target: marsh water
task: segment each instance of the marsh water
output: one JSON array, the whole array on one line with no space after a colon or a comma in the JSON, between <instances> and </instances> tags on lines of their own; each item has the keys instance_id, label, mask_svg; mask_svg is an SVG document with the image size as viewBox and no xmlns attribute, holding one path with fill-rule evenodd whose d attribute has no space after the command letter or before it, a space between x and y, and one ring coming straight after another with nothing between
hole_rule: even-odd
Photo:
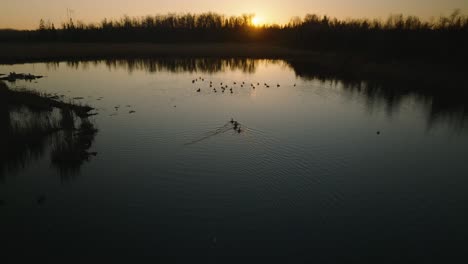
<instances>
[{"instance_id":1,"label":"marsh water","mask_svg":"<svg viewBox=\"0 0 468 264\"><path fill-rule=\"evenodd\" d=\"M60 170L51 165L48 145L36 155L28 155L13 170L6 164L0 165L0 230L5 252L21 251L25 254L87 257L101 255L122 258L129 256L276 256L296 260L312 259L324 262L374 256L387 261L460 253L468 241L467 211L468 195L468 137L466 106L453 96L444 101L435 96L400 88L398 83L387 84L395 89L320 73L280 60L217 59L157 60L147 59L0 65L0 73L21 72L46 76L38 81L9 83L9 87L23 87L61 96L63 100L92 105L99 114L90 118L99 130L90 149L99 154L74 171ZM241 131L234 130L231 118L239 122Z\"/></svg>"}]
</instances>

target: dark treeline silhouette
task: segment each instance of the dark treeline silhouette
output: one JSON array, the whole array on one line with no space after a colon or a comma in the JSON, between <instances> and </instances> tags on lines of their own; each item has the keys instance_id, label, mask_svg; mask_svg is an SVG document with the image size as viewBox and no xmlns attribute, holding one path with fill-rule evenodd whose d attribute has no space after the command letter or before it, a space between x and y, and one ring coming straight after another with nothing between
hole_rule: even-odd
<instances>
[{"instance_id":1,"label":"dark treeline silhouette","mask_svg":"<svg viewBox=\"0 0 468 264\"><path fill-rule=\"evenodd\" d=\"M320 51L360 52L371 55L404 57L421 55L433 58L448 58L462 60L466 53L466 47L468 43L468 17L457 10L449 16L444 16L428 21L424 21L414 16L392 15L386 21L363 19L341 20L327 16L320 16L312 14L307 15L303 18L295 17L287 25L266 25L258 28L252 24L253 15L232 16L230 17L214 13L190 14L171 14L133 18L126 16L118 20L109 20L105 19L99 23L86 24L82 22L70 20L64 23L58 28L52 23L41 20L38 29L33 31L22 31L6 30L0 32L0 41L24 41L93 42L138 42L171 43L236 42L275 44Z\"/></svg>"}]
</instances>

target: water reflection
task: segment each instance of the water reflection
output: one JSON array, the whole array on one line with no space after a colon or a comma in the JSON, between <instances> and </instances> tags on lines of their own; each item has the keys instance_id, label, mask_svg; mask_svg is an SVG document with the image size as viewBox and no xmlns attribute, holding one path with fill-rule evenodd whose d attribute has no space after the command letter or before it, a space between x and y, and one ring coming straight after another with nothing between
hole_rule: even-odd
<instances>
[{"instance_id":1,"label":"water reflection","mask_svg":"<svg viewBox=\"0 0 468 264\"><path fill-rule=\"evenodd\" d=\"M426 110L427 126L429 130L438 123L442 123L447 124L456 130L462 130L466 128L468 117L467 107L468 103L465 99L467 95L467 86L466 79L461 75L445 76L420 73L420 69L415 69L414 75L410 72L400 78L386 78L378 75L356 76L351 73L349 69L345 68L340 70L332 69L318 65L314 62L302 61L287 61L287 63L295 71L296 75L306 80L318 80L322 82L330 82L341 85L343 89L356 94L362 95L366 100L367 110L371 112L373 107L384 103L386 107L386 112L390 116L400 108L402 102L409 98L415 98Z\"/></svg>"},{"instance_id":2,"label":"water reflection","mask_svg":"<svg viewBox=\"0 0 468 264\"><path fill-rule=\"evenodd\" d=\"M23 248L38 244L43 253L55 249L67 256L81 246L85 255L112 253L123 249L131 255L153 254L155 246L172 255L180 254L181 247L202 254L217 241L221 255L234 248L255 250L261 245L261 252L293 252L298 255L313 248L329 248L323 258L344 250L353 253L372 244L371 251L398 245L405 249L433 240L456 243L454 238L468 235L466 205L468 133L452 136L452 130L467 120L463 99L427 87L424 80L411 82L401 80L387 81L349 76L340 72L318 68L309 62L248 60L233 63L211 60L181 60L175 69L166 58L162 60L104 61L50 64L58 70L46 70L44 64L0 66L0 72L29 72L48 76L37 83L26 83L34 89L62 95L76 102L87 103L99 109L99 115L93 118L100 130L98 134L61 131L44 140L35 155L45 157L38 162L29 164L30 158L18 158L18 168L25 164L27 168L0 186L0 205L5 213L1 225L7 239L23 234L31 244L12 244L10 248ZM53 126L85 128L90 124L71 121L69 113L56 110L52 116L45 111L36 120L49 118ZM2 127L12 130L21 113L1 105ZM56 173L80 176L71 184L57 184ZM219 92L221 83L234 87L234 94ZM426 134L426 114L429 124L445 124ZM136 70L135 65L157 71ZM18 142L14 149L25 154ZM99 159L93 157L91 151L99 151ZM218 90L209 89L211 80ZM80 158L67 161L66 155ZM207 68L216 74L204 74ZM255 82L256 89L248 87ZM0 162L3 167L12 165Z\"/></svg>"},{"instance_id":3,"label":"water reflection","mask_svg":"<svg viewBox=\"0 0 468 264\"><path fill-rule=\"evenodd\" d=\"M55 102L42 95L27 91L10 91L5 83L0 83L0 138L2 145L0 152L0 179L4 180L4 174L14 174L31 162L40 159L50 151L52 167L58 170L61 176L65 178L78 174L83 163L97 153L88 153L97 131L86 116L79 117L72 105L64 104L58 114L56 108L48 105ZM78 129L74 128L76 123L80 123Z\"/></svg>"},{"instance_id":4,"label":"water reflection","mask_svg":"<svg viewBox=\"0 0 468 264\"><path fill-rule=\"evenodd\" d=\"M186 72L195 73L195 72L207 74L229 71L241 71L245 73L253 74L260 63L279 64L284 64L284 61L278 60L264 60L240 58L229 58L225 59L213 58L161 58L159 59L150 58L146 59L115 59L101 60L79 61L68 61L64 63L69 67L75 69L81 69L86 70L90 68L90 66L97 66L104 63L109 70L122 69L120 68L126 69L128 73L132 73L136 71L145 71L150 73L165 72L170 72L177 73ZM60 66L60 62L47 62L48 69L56 69Z\"/></svg>"},{"instance_id":5,"label":"water reflection","mask_svg":"<svg viewBox=\"0 0 468 264\"><path fill-rule=\"evenodd\" d=\"M384 104L389 117L400 108L402 102L409 98L413 98L426 109L427 129L431 128L438 124L446 124L458 131L467 129L468 113L467 109L468 103L465 99L468 91L465 79L457 75L453 76L433 75L419 71L413 75L409 73L401 78L387 78L378 74L358 75L352 73L352 65L345 67L332 67L306 60L265 60L242 58L181 58L177 59L163 58L158 59L152 58L150 59L116 59L85 61L70 61L64 62L69 68L87 70L92 66L104 64L109 70L124 69L129 73L137 71L145 71L151 73L165 72L180 73L191 73L210 74L231 71L240 71L246 74L255 74L257 69L261 65L276 65L292 69L297 77L305 81L317 80L323 83L330 83L341 88L345 91L366 98L367 112L372 112L374 106L380 106ZM46 63L49 69L59 68L60 63Z\"/></svg>"},{"instance_id":6,"label":"water reflection","mask_svg":"<svg viewBox=\"0 0 468 264\"><path fill-rule=\"evenodd\" d=\"M425 112L427 128L431 129L438 124L448 125L452 130L460 132L466 130L468 118L467 103L462 86L448 91L447 87L455 85L464 86L464 82L458 83L450 79L444 79L442 83L439 78L432 79L430 75L423 79L388 79L375 76L357 76L350 74L349 69L340 69L325 67L315 62L303 60L264 60L241 58L196 58L176 59L164 58L152 59L119 59L76 61L68 61L64 63L67 67L73 69L90 70L94 67L105 65L109 71L123 69L129 73L140 71L151 73L167 72L176 73L207 74L237 71L254 76L260 66L269 65L275 65L293 70L296 76L305 82L318 81L323 84L328 82L334 87L338 87L351 96L357 95L365 100L366 111L370 112L384 105L386 113L390 117L402 107L402 103L409 98L415 99L418 104L422 105ZM63 176L79 174L80 167L94 154L88 152L94 140L96 132L87 118L83 118L80 124L82 130L52 133L57 123L62 127L66 126L67 119L71 119L72 127L75 122L73 118L62 112L59 119L53 118L53 114L49 111L33 111L24 105L20 108L13 106L3 97L4 102L0 105L0 123L2 127L0 136L5 142L5 147L0 152L0 176L7 172L12 173L23 167L31 160L37 160L49 152L52 166ZM225 132L231 128L229 124L192 141L198 142L221 132ZM63 63L56 62L50 62L45 64L48 70L58 69Z\"/></svg>"}]
</instances>

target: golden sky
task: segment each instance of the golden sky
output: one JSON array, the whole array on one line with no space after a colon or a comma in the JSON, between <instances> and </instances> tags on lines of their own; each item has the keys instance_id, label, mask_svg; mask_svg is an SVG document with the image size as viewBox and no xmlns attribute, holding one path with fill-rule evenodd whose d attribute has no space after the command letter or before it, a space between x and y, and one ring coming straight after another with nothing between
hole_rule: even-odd
<instances>
[{"instance_id":1,"label":"golden sky","mask_svg":"<svg viewBox=\"0 0 468 264\"><path fill-rule=\"evenodd\" d=\"M49 20L59 26L67 17L67 9L73 10L72 17L76 20L81 20L85 22L98 22L105 18L118 18L124 15L137 16L164 14L169 12L178 13L198 13L210 11L230 15L239 15L245 13L254 13L263 23L287 23L292 16L303 16L308 13L326 14L340 18L386 18L389 14L400 13L408 15L416 15L426 19L432 16L447 15L456 8L461 9L463 13L468 14L468 0L462 0L285 0L182 0L59 0L2 0L0 6L0 28L31 29L37 28L40 19Z\"/></svg>"}]
</instances>

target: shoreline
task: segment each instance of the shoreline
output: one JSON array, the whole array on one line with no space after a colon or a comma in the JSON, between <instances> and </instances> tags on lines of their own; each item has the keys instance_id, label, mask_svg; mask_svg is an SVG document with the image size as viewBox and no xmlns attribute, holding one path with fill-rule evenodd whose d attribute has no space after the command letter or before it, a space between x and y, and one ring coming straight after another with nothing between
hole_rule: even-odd
<instances>
[{"instance_id":1,"label":"shoreline","mask_svg":"<svg viewBox=\"0 0 468 264\"><path fill-rule=\"evenodd\" d=\"M30 43L0 43L0 64L11 64L35 62L39 62L71 60L131 58L172 57L190 58L203 57L217 57L224 58L228 57L260 59L273 59L296 58L317 56L320 53L304 50L294 49L271 45L256 44L234 43L166 44L136 43Z\"/></svg>"},{"instance_id":2,"label":"shoreline","mask_svg":"<svg viewBox=\"0 0 468 264\"><path fill-rule=\"evenodd\" d=\"M183 59L215 58L224 59L259 59L284 60L293 67L298 75L306 75L310 73L340 76L357 80L389 80L396 79L423 82L431 86L434 82L440 84L447 82L466 85L465 73L467 69L467 65L456 62L444 61L431 61L431 57L420 59L410 59L370 58L362 54L321 52L270 45L260 44L232 43L166 44L141 43L45 43L0 43L0 65L7 65L31 63L77 61L151 59L164 59L168 58Z\"/></svg>"}]
</instances>

